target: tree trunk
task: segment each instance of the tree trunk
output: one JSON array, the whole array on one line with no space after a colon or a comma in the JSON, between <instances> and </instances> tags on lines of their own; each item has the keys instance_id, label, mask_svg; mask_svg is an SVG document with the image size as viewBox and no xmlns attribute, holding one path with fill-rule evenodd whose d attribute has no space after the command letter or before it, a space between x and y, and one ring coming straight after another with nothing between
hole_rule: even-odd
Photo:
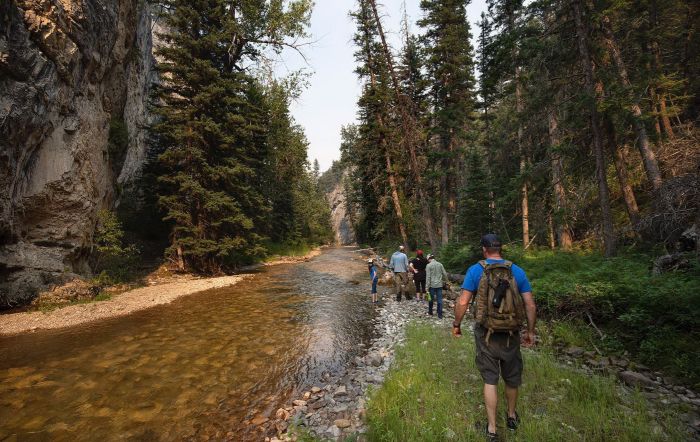
<instances>
[{"instance_id":1,"label":"tree trunk","mask_svg":"<svg viewBox=\"0 0 700 442\"><path fill-rule=\"evenodd\" d=\"M404 247L408 250L408 239L400 201L398 192L398 188L393 170L390 156L385 138L382 136L384 148L387 174L390 187L391 195L397 219L399 223L399 229Z\"/></svg>"},{"instance_id":2,"label":"tree trunk","mask_svg":"<svg viewBox=\"0 0 700 442\"><path fill-rule=\"evenodd\" d=\"M561 155L557 150L561 143L559 135L558 124L558 120L554 110L550 110L549 115L549 132L550 144L552 148L551 156L552 176L552 180L554 199L554 208L557 213L557 225L556 234L558 242L561 248L568 251L572 245L572 239L570 229L566 220L566 195L564 185L564 178L563 161Z\"/></svg>"},{"instance_id":3,"label":"tree trunk","mask_svg":"<svg viewBox=\"0 0 700 442\"><path fill-rule=\"evenodd\" d=\"M418 190L418 197L421 208L422 218L428 237L431 249L435 252L438 248L438 243L435 231L435 227L428 200L423 187L422 175L420 170L415 147L417 139L416 133L420 131L418 123L414 117L412 110L405 109L408 102L408 97L402 97L397 76L394 68L393 57L389 51L385 36L376 5L376 0L369 0L382 44L383 50L395 95L396 99L396 105L400 109L404 131L404 139L409 155L411 166L411 170L415 184Z\"/></svg>"},{"instance_id":4,"label":"tree trunk","mask_svg":"<svg viewBox=\"0 0 700 442\"><path fill-rule=\"evenodd\" d=\"M608 146L609 151L613 154L616 172L628 215L633 228L637 228L640 220L639 211L634 192L628 180L627 169L626 154L623 147L618 147L615 129L612 121L609 116L605 116L605 126L607 134Z\"/></svg>"},{"instance_id":5,"label":"tree trunk","mask_svg":"<svg viewBox=\"0 0 700 442\"><path fill-rule=\"evenodd\" d=\"M660 110L660 117L664 131L669 140L673 140L675 137L668 114L666 103L666 96L662 93L658 95Z\"/></svg>"},{"instance_id":6,"label":"tree trunk","mask_svg":"<svg viewBox=\"0 0 700 442\"><path fill-rule=\"evenodd\" d=\"M551 211L547 214L548 236L548 237L550 249L554 250L556 247L555 235L554 230L554 226L553 219Z\"/></svg>"},{"instance_id":7,"label":"tree trunk","mask_svg":"<svg viewBox=\"0 0 700 442\"><path fill-rule=\"evenodd\" d=\"M524 249L528 247L530 242L529 229L529 209L528 186L527 180L523 177L521 192L521 205L522 227L522 237ZM523 134L522 124L519 121L517 132L517 143L520 156L520 170L521 176L526 172L527 156L522 142ZM516 89L516 106L517 118L520 120L523 110L522 91L520 81L520 69L516 67L515 75Z\"/></svg>"},{"instance_id":8,"label":"tree trunk","mask_svg":"<svg viewBox=\"0 0 700 442\"><path fill-rule=\"evenodd\" d=\"M524 179L521 188L521 210L522 232L523 247L526 248L528 247L530 242L529 229L529 211L528 188L527 183ZM520 161L520 171L521 175L525 172L526 168L526 161L524 156L521 156Z\"/></svg>"},{"instance_id":9,"label":"tree trunk","mask_svg":"<svg viewBox=\"0 0 700 442\"><path fill-rule=\"evenodd\" d=\"M449 219L448 208L449 200L448 191L447 174L443 173L440 178L440 188L441 202L440 206L441 218L441 239L443 245L448 243L449 239Z\"/></svg>"},{"instance_id":10,"label":"tree trunk","mask_svg":"<svg viewBox=\"0 0 700 442\"><path fill-rule=\"evenodd\" d=\"M638 101L631 93L630 97L632 100L631 108L633 116L633 125L637 138L637 144L644 163L647 176L654 190L657 191L661 188L662 182L661 174L655 154L652 149L642 119L642 112ZM631 86L624 61L621 55L611 28L609 18L605 15L602 20L606 46L616 65L620 79L624 87L630 89Z\"/></svg>"},{"instance_id":11,"label":"tree trunk","mask_svg":"<svg viewBox=\"0 0 700 442\"><path fill-rule=\"evenodd\" d=\"M593 147L596 163L596 171L599 190L599 202L601 207L604 251L606 257L614 256L616 250L615 237L609 198L609 190L606 178L606 167L596 100L591 99L589 103L589 109L593 139ZM575 18L578 44L581 61L585 76L585 89L591 97L596 97L596 92L593 73L593 67L589 51L587 38L588 34L587 27L584 22L581 0L574 0L572 4Z\"/></svg>"}]
</instances>

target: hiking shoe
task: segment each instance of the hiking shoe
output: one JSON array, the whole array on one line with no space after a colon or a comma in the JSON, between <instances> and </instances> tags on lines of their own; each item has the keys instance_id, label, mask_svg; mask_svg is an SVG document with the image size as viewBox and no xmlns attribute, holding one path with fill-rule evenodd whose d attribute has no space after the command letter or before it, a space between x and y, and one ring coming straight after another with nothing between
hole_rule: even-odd
<instances>
[{"instance_id":1,"label":"hiking shoe","mask_svg":"<svg viewBox=\"0 0 700 442\"><path fill-rule=\"evenodd\" d=\"M507 428L511 431L515 431L520 423L519 415L518 415L516 411L515 416L516 417L510 417L506 415L506 420Z\"/></svg>"},{"instance_id":2,"label":"hiking shoe","mask_svg":"<svg viewBox=\"0 0 700 442\"><path fill-rule=\"evenodd\" d=\"M485 432L486 434L486 441L489 442L499 442L498 434L496 433L492 433L489 431L488 430L488 425Z\"/></svg>"}]
</instances>

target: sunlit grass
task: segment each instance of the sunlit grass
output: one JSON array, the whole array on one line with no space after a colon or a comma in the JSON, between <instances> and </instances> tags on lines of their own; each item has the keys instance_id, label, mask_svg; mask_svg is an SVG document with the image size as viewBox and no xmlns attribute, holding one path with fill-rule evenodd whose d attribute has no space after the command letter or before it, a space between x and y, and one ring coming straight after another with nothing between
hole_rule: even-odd
<instances>
[{"instance_id":1,"label":"sunlit grass","mask_svg":"<svg viewBox=\"0 0 700 442\"><path fill-rule=\"evenodd\" d=\"M484 440L484 434L476 428L477 422L484 424L486 418L482 394L483 384L475 366L473 337L466 333L462 339L453 339L446 328L416 323L408 326L406 345L397 351L397 358L383 386L371 395L368 412L369 440L376 441L462 441ZM664 410L665 415L655 418L650 417L650 406L641 394L621 389L612 378L591 376L560 365L549 353L526 350L524 378L518 409L523 423L516 433L507 433L504 420L505 406L502 398L499 403L499 432L504 440L535 441L641 441L687 440L671 411Z\"/></svg>"}]
</instances>

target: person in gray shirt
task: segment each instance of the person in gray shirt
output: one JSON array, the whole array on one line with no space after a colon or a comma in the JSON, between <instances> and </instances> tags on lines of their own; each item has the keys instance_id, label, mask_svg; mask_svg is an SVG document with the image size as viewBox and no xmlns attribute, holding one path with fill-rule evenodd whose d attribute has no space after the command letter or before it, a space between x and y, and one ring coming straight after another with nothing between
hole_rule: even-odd
<instances>
[{"instance_id":1,"label":"person in gray shirt","mask_svg":"<svg viewBox=\"0 0 700 442\"><path fill-rule=\"evenodd\" d=\"M408 282L408 274L409 262L406 254L404 253L405 249L403 245L399 245L399 250L393 253L390 260L389 266L392 270L394 274L394 283L396 291L396 298L397 302L401 301L402 294L406 294L406 289Z\"/></svg>"},{"instance_id":2,"label":"person in gray shirt","mask_svg":"<svg viewBox=\"0 0 700 442\"><path fill-rule=\"evenodd\" d=\"M435 259L434 255L430 254L428 257L428 264L426 268L426 285L429 291L430 296L429 299L428 314L433 316L433 303L437 301L437 314L439 319L442 319L443 315L443 286L448 282L448 275L442 264Z\"/></svg>"}]
</instances>

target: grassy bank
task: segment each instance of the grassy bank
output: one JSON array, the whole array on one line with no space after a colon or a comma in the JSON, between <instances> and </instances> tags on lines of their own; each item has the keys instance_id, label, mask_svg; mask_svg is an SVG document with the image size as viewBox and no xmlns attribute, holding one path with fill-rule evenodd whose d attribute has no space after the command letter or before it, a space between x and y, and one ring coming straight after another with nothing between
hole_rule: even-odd
<instances>
[{"instance_id":1,"label":"grassy bank","mask_svg":"<svg viewBox=\"0 0 700 442\"><path fill-rule=\"evenodd\" d=\"M447 327L413 323L408 327L406 345L398 350L394 364L382 387L371 395L368 411L369 439L375 441L480 441L485 437L475 426L477 422L485 423L481 379L475 366L473 338L467 334L461 339L452 338ZM524 423L515 435L506 434L503 418L505 411L503 400L499 404L499 433L505 436L504 440L539 441L581 440L592 441L641 441L686 440L673 417L665 414L655 419L650 418L648 405L641 394L620 389L611 378L586 375L560 365L547 353L525 351L524 383L518 409Z\"/></svg>"},{"instance_id":2,"label":"grassy bank","mask_svg":"<svg viewBox=\"0 0 700 442\"><path fill-rule=\"evenodd\" d=\"M281 257L298 257L306 255L318 246L305 243L298 243L267 243L265 246L267 253L265 260L267 262L272 261Z\"/></svg>"},{"instance_id":3,"label":"grassy bank","mask_svg":"<svg viewBox=\"0 0 700 442\"><path fill-rule=\"evenodd\" d=\"M581 346L591 350L596 347L610 354L628 352L637 361L675 377L682 382L696 387L700 386L700 354L697 350L697 343L700 338L700 265L692 254L688 256L689 268L653 276L651 268L655 255L639 253L627 253L614 258L603 258L599 253L582 251L566 252L546 250L532 250L525 253L519 249L506 249L505 256L516 262L526 270L531 281L541 316L550 320L548 329L552 331L551 337L566 344ZM461 272L479 257L469 248L448 248L442 252L443 261L450 271ZM605 334L602 338L591 324L591 320Z\"/></svg>"}]
</instances>

